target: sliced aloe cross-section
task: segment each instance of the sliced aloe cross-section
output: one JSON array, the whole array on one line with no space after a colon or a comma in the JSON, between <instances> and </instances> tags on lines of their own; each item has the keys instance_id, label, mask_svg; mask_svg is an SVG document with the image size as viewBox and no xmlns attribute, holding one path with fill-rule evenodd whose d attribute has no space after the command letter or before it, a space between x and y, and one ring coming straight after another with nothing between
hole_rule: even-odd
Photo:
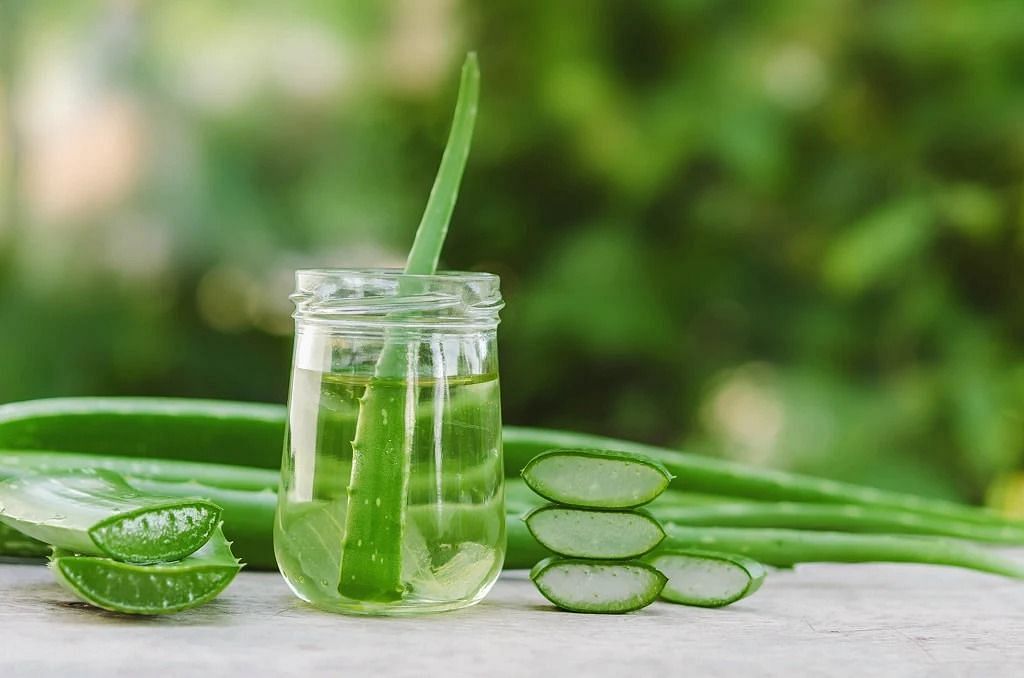
<instances>
[{"instance_id":1,"label":"sliced aloe cross-section","mask_svg":"<svg viewBox=\"0 0 1024 678\"><path fill-rule=\"evenodd\" d=\"M197 552L178 562L144 565L125 563L102 557L73 555L61 550L56 550L50 560L50 566L63 585L86 602L109 611L131 614L152 615L176 612L203 604L213 599L230 583L241 568L219 526L207 544Z\"/></svg>"},{"instance_id":2,"label":"sliced aloe cross-section","mask_svg":"<svg viewBox=\"0 0 1024 678\"><path fill-rule=\"evenodd\" d=\"M558 449L547 451L533 458L523 470L522 475L528 486L538 494L550 501L576 507L614 509L637 507L650 502L667 488L672 477L663 465L653 460L636 455L604 450Z\"/></svg>"},{"instance_id":3,"label":"sliced aloe cross-section","mask_svg":"<svg viewBox=\"0 0 1024 678\"><path fill-rule=\"evenodd\" d=\"M660 596L665 600L686 605L706 607L722 607L749 596L760 588L765 576L765 568L758 562L741 555L697 550L666 550L654 554L644 559L669 578Z\"/></svg>"},{"instance_id":4,"label":"sliced aloe cross-section","mask_svg":"<svg viewBox=\"0 0 1024 678\"><path fill-rule=\"evenodd\" d=\"M581 559L549 558L536 564L529 575L541 594L558 607L573 612L614 614L634 611L645 607L656 600L666 582L666 577L656 569L640 561L598 561Z\"/></svg>"},{"instance_id":5,"label":"sliced aloe cross-section","mask_svg":"<svg viewBox=\"0 0 1024 678\"><path fill-rule=\"evenodd\" d=\"M604 511L577 509L555 505L548 505L531 511L525 518L528 528L540 544L552 551L563 556L600 559L628 559L637 557L654 549L664 538L665 534L657 520L642 511Z\"/></svg>"},{"instance_id":6,"label":"sliced aloe cross-section","mask_svg":"<svg viewBox=\"0 0 1024 678\"><path fill-rule=\"evenodd\" d=\"M173 497L140 493L115 473L101 470L84 470L12 478L0 484L0 520L20 533L76 554L107 556L122 561L139 564L179 560L194 552L209 540L220 521L221 508L206 499Z\"/></svg>"}]
</instances>

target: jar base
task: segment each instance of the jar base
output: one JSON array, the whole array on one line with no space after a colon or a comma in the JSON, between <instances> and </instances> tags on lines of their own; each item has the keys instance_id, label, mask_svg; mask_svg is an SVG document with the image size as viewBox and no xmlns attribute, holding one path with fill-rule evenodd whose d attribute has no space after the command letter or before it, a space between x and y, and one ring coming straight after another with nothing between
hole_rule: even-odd
<instances>
[{"instance_id":1,"label":"jar base","mask_svg":"<svg viewBox=\"0 0 1024 678\"><path fill-rule=\"evenodd\" d=\"M320 611L353 616L400 617L409 617L455 611L473 606L481 602L493 586L493 582L472 598L453 601L400 601L389 603L372 603L343 600L332 601L312 599L285 580L290 588L299 599Z\"/></svg>"}]
</instances>

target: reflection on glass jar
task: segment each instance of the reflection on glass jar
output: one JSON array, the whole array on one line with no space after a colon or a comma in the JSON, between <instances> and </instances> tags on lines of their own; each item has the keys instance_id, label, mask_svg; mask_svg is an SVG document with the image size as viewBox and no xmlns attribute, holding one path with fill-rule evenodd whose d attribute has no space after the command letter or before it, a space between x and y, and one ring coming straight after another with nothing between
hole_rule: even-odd
<instances>
[{"instance_id":1,"label":"reflection on glass jar","mask_svg":"<svg viewBox=\"0 0 1024 678\"><path fill-rule=\"evenodd\" d=\"M500 404L495 332L501 303L497 276L474 273L446 273L430 276L407 276L397 271L306 270L297 272L295 346L289 403L289 419L275 527L275 550L280 569L294 592L305 601L332 611L371 614L406 614L453 609L479 602L496 580L504 558L505 541Z\"/></svg>"}]
</instances>

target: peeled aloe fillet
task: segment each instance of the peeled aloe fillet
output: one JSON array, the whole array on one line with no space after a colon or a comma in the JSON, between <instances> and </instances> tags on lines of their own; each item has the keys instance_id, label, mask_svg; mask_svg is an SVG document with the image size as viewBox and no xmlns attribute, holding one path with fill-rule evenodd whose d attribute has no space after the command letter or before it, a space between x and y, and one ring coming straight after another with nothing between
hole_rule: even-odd
<instances>
[{"instance_id":1,"label":"peeled aloe fillet","mask_svg":"<svg viewBox=\"0 0 1024 678\"><path fill-rule=\"evenodd\" d=\"M669 579L661 593L661 598L674 603L704 607L723 607L750 595L759 589L764 579L765 569L759 562L740 555L697 550L667 550L648 557L644 560L657 569Z\"/></svg>"},{"instance_id":2,"label":"peeled aloe fillet","mask_svg":"<svg viewBox=\"0 0 1024 678\"><path fill-rule=\"evenodd\" d=\"M614 614L634 611L645 607L656 600L666 581L665 576L654 568L640 561L599 561L579 559L549 558L536 564L529 575L542 595L558 607L573 612Z\"/></svg>"},{"instance_id":3,"label":"peeled aloe fillet","mask_svg":"<svg viewBox=\"0 0 1024 678\"><path fill-rule=\"evenodd\" d=\"M533 458L522 471L523 479L532 490L550 501L576 507L616 509L637 507L652 501L667 488L672 476L661 463L636 455L604 450L574 449L557 449L544 452Z\"/></svg>"},{"instance_id":4,"label":"peeled aloe fillet","mask_svg":"<svg viewBox=\"0 0 1024 678\"><path fill-rule=\"evenodd\" d=\"M129 614L151 615L177 612L206 603L218 595L231 582L242 566L232 553L229 544L218 526L208 543L194 554L178 562L144 565L124 563L107 558L73 555L61 550L56 550L50 560L50 566L61 583L84 601L106 610Z\"/></svg>"},{"instance_id":5,"label":"peeled aloe fillet","mask_svg":"<svg viewBox=\"0 0 1024 678\"><path fill-rule=\"evenodd\" d=\"M560 555L572 557L603 559L626 559L638 557L654 549L664 538L665 534L658 522L648 514L638 511L601 511L577 509L554 505L548 505L530 512L524 519L530 531L541 545Z\"/></svg>"},{"instance_id":6,"label":"peeled aloe fillet","mask_svg":"<svg viewBox=\"0 0 1024 678\"><path fill-rule=\"evenodd\" d=\"M220 521L221 508L204 499L142 494L113 472L92 469L45 475L31 475L12 478L0 484L0 521L23 534L61 549L80 554L106 556L122 561L139 564L179 560L194 552L209 540Z\"/></svg>"}]
</instances>

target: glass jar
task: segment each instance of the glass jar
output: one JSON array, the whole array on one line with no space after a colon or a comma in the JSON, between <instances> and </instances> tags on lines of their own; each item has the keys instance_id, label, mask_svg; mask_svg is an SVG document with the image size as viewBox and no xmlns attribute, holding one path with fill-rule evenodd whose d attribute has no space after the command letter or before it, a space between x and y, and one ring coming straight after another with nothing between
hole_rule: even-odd
<instances>
[{"instance_id":1,"label":"glass jar","mask_svg":"<svg viewBox=\"0 0 1024 678\"><path fill-rule=\"evenodd\" d=\"M281 572L296 595L315 606L332 611L362 614L409 614L462 608L480 601L499 576L505 553L505 521L496 330L502 303L497 275L451 272L412 277L395 270L299 270L294 295L296 330L285 443L274 535L275 553Z\"/></svg>"}]
</instances>

